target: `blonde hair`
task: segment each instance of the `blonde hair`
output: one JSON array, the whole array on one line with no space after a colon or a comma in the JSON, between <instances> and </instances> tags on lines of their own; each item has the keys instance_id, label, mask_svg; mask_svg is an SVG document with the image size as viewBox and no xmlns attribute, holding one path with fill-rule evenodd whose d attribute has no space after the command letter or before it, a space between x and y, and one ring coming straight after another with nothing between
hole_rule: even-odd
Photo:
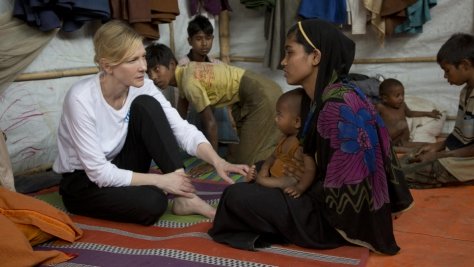
<instances>
[{"instance_id":1,"label":"blonde hair","mask_svg":"<svg viewBox=\"0 0 474 267\"><path fill-rule=\"evenodd\" d=\"M95 53L94 60L101 70L100 60L103 59L107 60L110 65L115 66L121 64L135 52L141 44L143 46L143 37L128 25L121 21L117 20L111 20L100 27L95 34L93 41Z\"/></svg>"}]
</instances>

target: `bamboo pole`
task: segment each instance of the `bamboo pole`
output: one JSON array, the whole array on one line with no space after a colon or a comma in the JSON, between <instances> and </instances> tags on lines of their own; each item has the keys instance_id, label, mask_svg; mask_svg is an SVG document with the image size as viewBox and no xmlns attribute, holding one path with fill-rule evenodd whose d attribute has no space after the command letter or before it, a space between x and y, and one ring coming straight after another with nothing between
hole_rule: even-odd
<instances>
[{"instance_id":1,"label":"bamboo pole","mask_svg":"<svg viewBox=\"0 0 474 267\"><path fill-rule=\"evenodd\" d=\"M456 115L447 115L446 118L446 120L450 121L454 121L458 118L457 117Z\"/></svg>"},{"instance_id":2,"label":"bamboo pole","mask_svg":"<svg viewBox=\"0 0 474 267\"><path fill-rule=\"evenodd\" d=\"M94 74L98 72L98 67L84 67L86 68L70 69L58 70L42 72L26 73L20 74L14 81L16 82L59 78L76 76L80 76ZM436 59L433 57L409 57L405 58L367 58L355 59L354 64L378 64L401 63L409 63L436 62ZM263 62L263 58L255 57L229 56L229 49L228 42L224 41L221 45L221 60L225 62L226 57L228 61L235 62L249 62L258 63ZM222 44L227 43L227 46L222 50Z\"/></svg>"},{"instance_id":3,"label":"bamboo pole","mask_svg":"<svg viewBox=\"0 0 474 267\"><path fill-rule=\"evenodd\" d=\"M406 57L404 58L360 58L354 60L354 64L378 64L399 63L427 63L436 62L436 57ZM230 61L245 62L263 62L263 58L255 57L230 56Z\"/></svg>"},{"instance_id":4,"label":"bamboo pole","mask_svg":"<svg viewBox=\"0 0 474 267\"><path fill-rule=\"evenodd\" d=\"M419 63L428 62L428 63L432 62L436 62L436 57L404 57L402 58L364 58L356 59L354 60L354 64L377 64L396 63Z\"/></svg>"},{"instance_id":5,"label":"bamboo pole","mask_svg":"<svg viewBox=\"0 0 474 267\"><path fill-rule=\"evenodd\" d=\"M230 63L230 44L229 21L230 19L228 10L224 10L220 12L219 17L219 33L220 55L220 59L225 63Z\"/></svg>"},{"instance_id":6,"label":"bamboo pole","mask_svg":"<svg viewBox=\"0 0 474 267\"><path fill-rule=\"evenodd\" d=\"M175 37L174 26L173 22L170 22L169 24L170 40L170 48L174 55L175 53L176 55L175 46Z\"/></svg>"},{"instance_id":7,"label":"bamboo pole","mask_svg":"<svg viewBox=\"0 0 474 267\"><path fill-rule=\"evenodd\" d=\"M253 57L249 57L235 56L231 56L229 57L230 61L237 62L250 62L259 63L263 62L263 58Z\"/></svg>"},{"instance_id":8,"label":"bamboo pole","mask_svg":"<svg viewBox=\"0 0 474 267\"><path fill-rule=\"evenodd\" d=\"M85 67L87 68L70 69L58 70L42 72L26 73L20 74L13 82L28 81L36 80L53 79L66 77L79 76L94 74L98 72L98 68L96 67Z\"/></svg>"}]
</instances>

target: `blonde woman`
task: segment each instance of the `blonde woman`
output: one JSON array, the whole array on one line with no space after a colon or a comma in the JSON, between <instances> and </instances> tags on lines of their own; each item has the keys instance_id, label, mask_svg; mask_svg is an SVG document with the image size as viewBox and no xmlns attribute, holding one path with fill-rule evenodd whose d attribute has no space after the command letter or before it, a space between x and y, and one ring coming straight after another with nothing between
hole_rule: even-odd
<instances>
[{"instance_id":1,"label":"blonde woman","mask_svg":"<svg viewBox=\"0 0 474 267\"><path fill-rule=\"evenodd\" d=\"M153 224L166 210L168 201L167 193L175 195L172 211L177 215L200 214L212 219L215 213L213 208L197 196L188 175L184 171L179 152L179 147L213 165L222 178L231 183L228 172L247 174L248 166L231 164L219 157L201 132L181 118L178 113L145 75L147 68L142 37L126 24L118 21L110 21L99 28L94 37L95 61L100 70L98 74L75 83L65 96L58 134L58 147L59 153L53 167L55 171L64 175L60 185L60 193L67 209L73 213L112 220L137 223L146 225ZM147 173L152 159L158 164L163 174Z\"/></svg>"}]
</instances>

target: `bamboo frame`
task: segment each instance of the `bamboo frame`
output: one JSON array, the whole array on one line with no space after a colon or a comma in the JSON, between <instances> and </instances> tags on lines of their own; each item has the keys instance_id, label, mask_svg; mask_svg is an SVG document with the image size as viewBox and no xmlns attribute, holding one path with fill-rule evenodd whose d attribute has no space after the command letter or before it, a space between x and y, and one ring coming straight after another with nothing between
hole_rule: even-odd
<instances>
[{"instance_id":1,"label":"bamboo frame","mask_svg":"<svg viewBox=\"0 0 474 267\"><path fill-rule=\"evenodd\" d=\"M169 24L170 40L170 48L174 55L175 53L176 55L175 46L175 35L174 26L173 22L170 22Z\"/></svg>"},{"instance_id":2,"label":"bamboo frame","mask_svg":"<svg viewBox=\"0 0 474 267\"><path fill-rule=\"evenodd\" d=\"M401 63L429 63L436 62L436 57L405 57L403 58L362 58L354 60L354 64L380 64ZM258 63L263 62L263 58L255 57L230 56L230 61L245 62L254 62Z\"/></svg>"},{"instance_id":3,"label":"bamboo frame","mask_svg":"<svg viewBox=\"0 0 474 267\"><path fill-rule=\"evenodd\" d=\"M69 69L49 71L42 72L26 73L20 74L13 82L30 81L37 80L52 79L68 77L79 76L94 74L98 72L98 67L84 67L86 68Z\"/></svg>"},{"instance_id":4,"label":"bamboo frame","mask_svg":"<svg viewBox=\"0 0 474 267\"><path fill-rule=\"evenodd\" d=\"M67 77L88 75L98 73L98 67L84 67L86 68L70 69L58 70L42 72L26 73L20 74L14 81L16 82L38 80L61 78ZM407 58L363 58L354 60L354 64L379 64L402 63L426 63L436 62L436 57L409 57ZM221 60L225 62L225 58L228 58L229 62L246 62L259 63L263 62L263 58L255 57L229 56L229 52L228 47L223 49L221 45ZM228 34L225 38L229 38ZM224 41L223 43L229 43Z\"/></svg>"},{"instance_id":5,"label":"bamboo frame","mask_svg":"<svg viewBox=\"0 0 474 267\"><path fill-rule=\"evenodd\" d=\"M364 58L356 59L354 60L354 64L376 64L397 63L428 63L437 62L435 57L405 57L401 58Z\"/></svg>"},{"instance_id":6,"label":"bamboo frame","mask_svg":"<svg viewBox=\"0 0 474 267\"><path fill-rule=\"evenodd\" d=\"M231 61L230 56L230 40L229 25L229 21L230 19L228 10L224 10L220 12L219 17L219 34L220 54L220 58L223 62L228 64Z\"/></svg>"}]
</instances>

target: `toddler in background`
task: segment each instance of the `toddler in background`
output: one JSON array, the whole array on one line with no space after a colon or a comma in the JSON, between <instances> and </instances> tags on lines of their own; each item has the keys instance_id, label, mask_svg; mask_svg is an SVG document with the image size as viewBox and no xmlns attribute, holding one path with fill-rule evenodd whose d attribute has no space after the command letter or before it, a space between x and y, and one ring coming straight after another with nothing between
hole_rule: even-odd
<instances>
[{"instance_id":1,"label":"toddler in background","mask_svg":"<svg viewBox=\"0 0 474 267\"><path fill-rule=\"evenodd\" d=\"M284 93L279 98L276 105L276 116L275 121L278 129L282 132L283 136L272 155L264 161L258 173L254 164L246 176L246 181L253 181L267 187L278 187L282 189L289 195L296 198L303 194L311 184L315 176L316 165L312 156L303 154L300 140L298 135L304 122L301 114L307 114L301 110L301 103L305 93L304 89L298 88ZM304 166L304 173L300 180L290 177L285 176L284 171L285 166L298 169L297 162L303 162Z\"/></svg>"},{"instance_id":2,"label":"toddler in background","mask_svg":"<svg viewBox=\"0 0 474 267\"><path fill-rule=\"evenodd\" d=\"M441 112L435 109L431 111L412 111L406 104L404 98L404 86L400 81L392 78L383 80L379 87L379 92L380 102L376 106L376 107L388 129L393 145L403 147L411 147L421 145L421 143L410 142L410 132L406 118L421 117L429 117L437 119L441 118Z\"/></svg>"}]
</instances>

